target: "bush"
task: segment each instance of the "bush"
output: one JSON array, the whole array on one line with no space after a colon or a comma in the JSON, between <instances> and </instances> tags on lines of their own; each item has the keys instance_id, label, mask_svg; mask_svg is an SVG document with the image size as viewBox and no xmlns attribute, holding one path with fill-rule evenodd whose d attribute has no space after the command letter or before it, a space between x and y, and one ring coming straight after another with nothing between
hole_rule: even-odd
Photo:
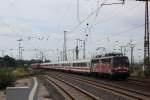
<instances>
[{"instance_id":1,"label":"bush","mask_svg":"<svg viewBox=\"0 0 150 100\"><path fill-rule=\"evenodd\" d=\"M144 71L145 76L150 76L150 69L148 69Z\"/></svg>"},{"instance_id":2,"label":"bush","mask_svg":"<svg viewBox=\"0 0 150 100\"><path fill-rule=\"evenodd\" d=\"M13 70L7 69L0 69L0 89L4 89L8 86L12 86L14 81L16 80L16 79L15 75L11 72Z\"/></svg>"},{"instance_id":3,"label":"bush","mask_svg":"<svg viewBox=\"0 0 150 100\"><path fill-rule=\"evenodd\" d=\"M145 75L143 70L139 70L138 72L138 76L142 77L146 76Z\"/></svg>"},{"instance_id":4,"label":"bush","mask_svg":"<svg viewBox=\"0 0 150 100\"><path fill-rule=\"evenodd\" d=\"M28 76L28 73L26 69L22 67L20 68L18 68L15 70L13 72L14 75L19 78L26 76Z\"/></svg>"}]
</instances>

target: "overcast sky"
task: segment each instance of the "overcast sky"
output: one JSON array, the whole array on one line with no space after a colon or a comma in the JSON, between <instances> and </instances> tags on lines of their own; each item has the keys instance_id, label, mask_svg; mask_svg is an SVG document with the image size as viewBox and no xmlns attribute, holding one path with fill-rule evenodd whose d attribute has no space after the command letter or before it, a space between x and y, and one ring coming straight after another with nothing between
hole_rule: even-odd
<instances>
[{"instance_id":1,"label":"overcast sky","mask_svg":"<svg viewBox=\"0 0 150 100\"><path fill-rule=\"evenodd\" d=\"M50 59L56 60L58 55L61 54L57 52L62 50L63 46L63 32L67 30L67 49L74 49L76 45L76 38L85 39L86 37L86 56L90 57L93 52L96 52L96 48L101 47L105 47L108 52L119 51L121 45L126 46L132 39L134 44L136 44L134 51L134 56L135 60L143 59L143 50L144 28L144 2L131 1L129 0L123 5L110 5L100 7L101 3L105 2L106 3L113 3L120 2L120 0L79 0L79 9L77 5L77 0L1 0L0 7L0 50L5 50L4 54L8 54L16 58L18 57L18 44L17 40L22 38L21 46L24 48L23 57L25 59L30 59L35 58L37 52L38 56L40 51L44 51L44 55ZM82 58L82 41L79 49L81 49L80 55ZM130 58L130 48L127 48L127 54ZM70 59L72 59L72 52L68 53ZM39 49L35 52L33 49ZM88 37L85 35L88 34ZM0 56L2 56L1 52ZM98 10L96 9L101 8ZM89 17L87 16L92 15ZM82 23L80 22L85 21ZM102 50L98 51L101 52Z\"/></svg>"}]
</instances>

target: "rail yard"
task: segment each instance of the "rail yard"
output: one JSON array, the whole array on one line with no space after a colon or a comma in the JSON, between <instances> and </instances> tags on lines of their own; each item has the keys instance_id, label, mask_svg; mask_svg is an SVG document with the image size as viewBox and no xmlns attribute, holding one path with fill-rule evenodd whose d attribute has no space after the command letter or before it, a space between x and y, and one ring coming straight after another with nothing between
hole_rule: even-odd
<instances>
[{"instance_id":1,"label":"rail yard","mask_svg":"<svg viewBox=\"0 0 150 100\"><path fill-rule=\"evenodd\" d=\"M150 45L149 41L150 37L149 24L150 0L0 0L0 56L0 100L150 100Z\"/></svg>"},{"instance_id":2,"label":"rail yard","mask_svg":"<svg viewBox=\"0 0 150 100\"><path fill-rule=\"evenodd\" d=\"M128 59L127 57L122 55L123 54L116 54L112 53L114 54L107 54L103 56L99 56L99 55L95 57L90 60L86 60L66 61L57 62L43 63L36 63L31 65L32 71L31 69L31 73L35 74L47 87L52 86L57 90L58 98L59 96L65 100L65 99L74 100L109 100L111 97L111 100L149 100L150 98L150 85L149 87L150 80L146 78L147 79L142 79L135 77L130 77L129 72L129 64ZM54 97L52 96L52 98L56 98Z\"/></svg>"},{"instance_id":3,"label":"rail yard","mask_svg":"<svg viewBox=\"0 0 150 100\"><path fill-rule=\"evenodd\" d=\"M150 94L149 85L148 85L150 81L144 81L139 79L135 79L132 77L128 79L123 81L121 80L117 80L117 81L100 78L96 78L79 75L55 71L45 71L44 74L38 75L36 76L41 80L43 80L44 84L50 84L54 86L60 92L61 96L70 100L109 100L111 97L111 100L149 100L150 98Z\"/></svg>"}]
</instances>

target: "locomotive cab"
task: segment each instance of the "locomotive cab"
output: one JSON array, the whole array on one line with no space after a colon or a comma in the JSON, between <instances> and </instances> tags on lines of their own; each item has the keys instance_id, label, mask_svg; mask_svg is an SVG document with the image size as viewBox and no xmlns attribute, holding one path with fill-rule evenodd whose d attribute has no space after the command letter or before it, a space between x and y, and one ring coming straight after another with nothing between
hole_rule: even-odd
<instances>
[{"instance_id":1,"label":"locomotive cab","mask_svg":"<svg viewBox=\"0 0 150 100\"><path fill-rule=\"evenodd\" d=\"M124 56L121 54L108 54L104 56L98 56L92 59L91 60L91 73L102 76L106 77L109 76L112 78L117 78L126 79L129 75L129 62L128 57Z\"/></svg>"},{"instance_id":2,"label":"locomotive cab","mask_svg":"<svg viewBox=\"0 0 150 100\"><path fill-rule=\"evenodd\" d=\"M112 59L112 75L116 77L125 78L129 76L129 62L128 57L124 56L114 56Z\"/></svg>"}]
</instances>

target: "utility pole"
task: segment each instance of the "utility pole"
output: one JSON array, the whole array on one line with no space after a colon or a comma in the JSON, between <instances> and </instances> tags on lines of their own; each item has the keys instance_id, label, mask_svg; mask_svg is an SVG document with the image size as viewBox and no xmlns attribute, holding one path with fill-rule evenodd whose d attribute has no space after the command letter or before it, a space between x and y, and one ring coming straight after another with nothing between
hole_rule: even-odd
<instances>
[{"instance_id":1,"label":"utility pole","mask_svg":"<svg viewBox=\"0 0 150 100\"><path fill-rule=\"evenodd\" d=\"M66 49L67 49L66 44L67 39L66 38L66 32L68 31L64 31L64 38L63 51L63 60L65 60L66 62L67 58L67 54Z\"/></svg>"},{"instance_id":2,"label":"utility pole","mask_svg":"<svg viewBox=\"0 0 150 100\"><path fill-rule=\"evenodd\" d=\"M63 61L63 51L60 51L61 61Z\"/></svg>"},{"instance_id":3,"label":"utility pole","mask_svg":"<svg viewBox=\"0 0 150 100\"><path fill-rule=\"evenodd\" d=\"M75 50L76 54L76 60L80 59L79 58L79 52L78 43L79 39L75 39L77 40L77 45Z\"/></svg>"},{"instance_id":4,"label":"utility pole","mask_svg":"<svg viewBox=\"0 0 150 100\"><path fill-rule=\"evenodd\" d=\"M126 47L128 46L124 46L123 45L124 49L123 55L125 56L126 54Z\"/></svg>"},{"instance_id":5,"label":"utility pole","mask_svg":"<svg viewBox=\"0 0 150 100\"><path fill-rule=\"evenodd\" d=\"M145 28L144 41L144 69L147 68L145 69L150 69L150 60L149 62L150 58L150 55L149 52L150 54L149 49L149 18L148 5L149 0L135 0L138 1L145 1Z\"/></svg>"},{"instance_id":6,"label":"utility pole","mask_svg":"<svg viewBox=\"0 0 150 100\"><path fill-rule=\"evenodd\" d=\"M75 49L72 49L73 61L74 59L74 55Z\"/></svg>"},{"instance_id":7,"label":"utility pole","mask_svg":"<svg viewBox=\"0 0 150 100\"><path fill-rule=\"evenodd\" d=\"M34 50L35 52L35 58L37 61L38 57L37 50L39 50L35 48Z\"/></svg>"},{"instance_id":8,"label":"utility pole","mask_svg":"<svg viewBox=\"0 0 150 100\"><path fill-rule=\"evenodd\" d=\"M149 59L150 56L149 51L149 20L148 7L148 0L146 0L145 3L145 29L144 42L144 66L146 69L150 69L150 64L149 66L150 62L149 64L150 57Z\"/></svg>"},{"instance_id":9,"label":"utility pole","mask_svg":"<svg viewBox=\"0 0 150 100\"><path fill-rule=\"evenodd\" d=\"M10 53L10 56L13 57L13 55L11 51L14 49L9 49Z\"/></svg>"},{"instance_id":10,"label":"utility pole","mask_svg":"<svg viewBox=\"0 0 150 100\"><path fill-rule=\"evenodd\" d=\"M83 47L84 45L83 52L83 59L85 59L85 40L83 40Z\"/></svg>"},{"instance_id":11,"label":"utility pole","mask_svg":"<svg viewBox=\"0 0 150 100\"><path fill-rule=\"evenodd\" d=\"M149 52L150 54L149 49L149 16L148 7L148 3L150 0L135 0L138 1L145 1L145 28L144 41L144 69L147 68L145 69L150 69L150 60L149 62L150 58L150 56ZM123 0L121 1L125 2L125 0Z\"/></svg>"},{"instance_id":12,"label":"utility pole","mask_svg":"<svg viewBox=\"0 0 150 100\"><path fill-rule=\"evenodd\" d=\"M22 61L23 57L23 49L24 51L23 47L20 47L20 58Z\"/></svg>"},{"instance_id":13,"label":"utility pole","mask_svg":"<svg viewBox=\"0 0 150 100\"><path fill-rule=\"evenodd\" d=\"M121 52L125 57L126 53L126 47L128 46L120 46L121 48Z\"/></svg>"},{"instance_id":14,"label":"utility pole","mask_svg":"<svg viewBox=\"0 0 150 100\"><path fill-rule=\"evenodd\" d=\"M121 52L123 55L123 46L121 46Z\"/></svg>"},{"instance_id":15,"label":"utility pole","mask_svg":"<svg viewBox=\"0 0 150 100\"><path fill-rule=\"evenodd\" d=\"M83 59L85 59L85 40L81 39L75 39L77 40L77 44L78 46L78 41L82 41L83 43Z\"/></svg>"},{"instance_id":16,"label":"utility pole","mask_svg":"<svg viewBox=\"0 0 150 100\"><path fill-rule=\"evenodd\" d=\"M56 49L56 50L58 54L56 55L58 55L57 57L58 63L60 60L60 53L59 49Z\"/></svg>"},{"instance_id":17,"label":"utility pole","mask_svg":"<svg viewBox=\"0 0 150 100\"><path fill-rule=\"evenodd\" d=\"M44 57L43 51L40 51L41 59L43 63Z\"/></svg>"},{"instance_id":18,"label":"utility pole","mask_svg":"<svg viewBox=\"0 0 150 100\"><path fill-rule=\"evenodd\" d=\"M79 39L79 41L83 41L83 59L85 59L85 40Z\"/></svg>"},{"instance_id":19,"label":"utility pole","mask_svg":"<svg viewBox=\"0 0 150 100\"><path fill-rule=\"evenodd\" d=\"M132 39L129 44L129 45L131 49L131 67L133 67L133 59L134 61L133 56L133 51L136 44L133 44L132 41Z\"/></svg>"},{"instance_id":20,"label":"utility pole","mask_svg":"<svg viewBox=\"0 0 150 100\"><path fill-rule=\"evenodd\" d=\"M149 18L148 5L149 0L135 0L138 1L145 1L145 28L144 41L144 70L145 68L149 70L150 68L150 63L149 59L150 61L149 47ZM125 1L126 0L124 0L124 1Z\"/></svg>"},{"instance_id":21,"label":"utility pole","mask_svg":"<svg viewBox=\"0 0 150 100\"><path fill-rule=\"evenodd\" d=\"M20 40L17 40L19 43L19 58L18 58L20 61L21 57L21 43L20 42L23 41L23 39L18 39Z\"/></svg>"}]
</instances>

